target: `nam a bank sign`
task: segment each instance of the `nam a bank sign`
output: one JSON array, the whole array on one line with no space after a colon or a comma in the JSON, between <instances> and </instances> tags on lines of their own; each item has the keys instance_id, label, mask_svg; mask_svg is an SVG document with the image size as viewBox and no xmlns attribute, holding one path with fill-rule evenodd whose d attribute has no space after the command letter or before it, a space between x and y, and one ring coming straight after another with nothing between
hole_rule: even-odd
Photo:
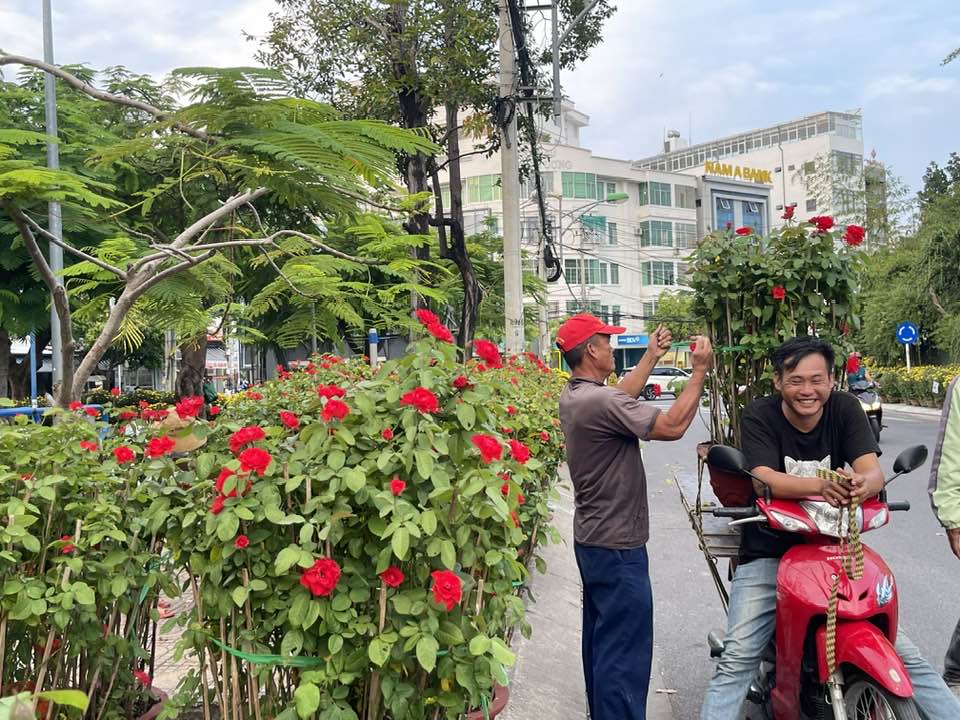
<instances>
[{"instance_id":1,"label":"nam a bank sign","mask_svg":"<svg viewBox=\"0 0 960 720\"><path fill-rule=\"evenodd\" d=\"M735 179L760 183L773 184L770 170L763 170L711 161L706 161L704 168L705 174L734 178Z\"/></svg>"}]
</instances>

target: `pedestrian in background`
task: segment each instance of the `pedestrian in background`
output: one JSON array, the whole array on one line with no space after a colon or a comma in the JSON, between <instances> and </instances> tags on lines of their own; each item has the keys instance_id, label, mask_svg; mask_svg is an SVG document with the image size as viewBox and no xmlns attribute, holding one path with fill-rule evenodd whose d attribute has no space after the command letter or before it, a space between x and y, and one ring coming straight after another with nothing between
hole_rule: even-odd
<instances>
[{"instance_id":1,"label":"pedestrian in background","mask_svg":"<svg viewBox=\"0 0 960 720\"><path fill-rule=\"evenodd\" d=\"M952 552L960 560L960 381L960 376L951 382L946 391L937 442L932 461L929 488L933 509L945 530ZM957 622L944 662L945 666L944 679L960 699L960 621Z\"/></svg>"},{"instance_id":2,"label":"pedestrian in background","mask_svg":"<svg viewBox=\"0 0 960 720\"><path fill-rule=\"evenodd\" d=\"M582 660L591 720L645 720L653 647L653 605L646 546L650 534L646 479L638 440L677 440L683 436L696 414L713 354L709 340L703 337L694 338L693 373L685 388L666 412L638 399L652 370L671 345L671 332L661 327L650 335L647 351L638 365L615 386L604 384L615 366L610 337L625 332L625 327L609 326L590 313L569 318L557 331L557 343L572 374L560 397L559 411L575 498L574 549L583 589Z\"/></svg>"}]
</instances>

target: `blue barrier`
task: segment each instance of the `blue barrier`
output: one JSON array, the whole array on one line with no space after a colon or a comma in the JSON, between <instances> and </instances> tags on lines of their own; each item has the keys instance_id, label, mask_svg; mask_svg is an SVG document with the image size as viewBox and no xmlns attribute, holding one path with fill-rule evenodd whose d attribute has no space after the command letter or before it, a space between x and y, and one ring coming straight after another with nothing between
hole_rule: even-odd
<instances>
[{"instance_id":1,"label":"blue barrier","mask_svg":"<svg viewBox=\"0 0 960 720\"><path fill-rule=\"evenodd\" d=\"M45 413L52 408L44 407L37 407L23 406L25 407L0 408L0 418L15 417L21 415L27 415L36 423L40 423ZM105 422L109 422L109 417L103 409L103 406L98 404L88 404L83 407L91 407L100 410L100 415L97 419Z\"/></svg>"}]
</instances>

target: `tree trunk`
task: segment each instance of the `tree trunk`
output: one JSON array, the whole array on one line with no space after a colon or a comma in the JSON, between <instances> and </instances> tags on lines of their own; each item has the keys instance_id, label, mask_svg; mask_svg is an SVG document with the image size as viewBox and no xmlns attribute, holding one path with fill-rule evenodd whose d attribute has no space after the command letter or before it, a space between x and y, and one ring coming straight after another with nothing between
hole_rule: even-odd
<instances>
[{"instance_id":1,"label":"tree trunk","mask_svg":"<svg viewBox=\"0 0 960 720\"><path fill-rule=\"evenodd\" d=\"M183 343L180 347L181 355L181 364L176 383L176 392L179 397L203 395L202 391L206 364L207 337L206 332Z\"/></svg>"},{"instance_id":2,"label":"tree trunk","mask_svg":"<svg viewBox=\"0 0 960 720\"><path fill-rule=\"evenodd\" d=\"M457 129L459 108L456 103L448 103L445 107L448 140L447 153L449 161L448 170L451 204L449 215L450 219L450 233L449 258L453 260L460 272L463 288L463 299L458 337L458 344L467 360L471 353L482 291L473 268L465 242L459 136Z\"/></svg>"},{"instance_id":3,"label":"tree trunk","mask_svg":"<svg viewBox=\"0 0 960 720\"><path fill-rule=\"evenodd\" d=\"M12 399L16 397L13 393L9 380L11 361L11 340L7 331L0 328L0 397L7 397Z\"/></svg>"}]
</instances>

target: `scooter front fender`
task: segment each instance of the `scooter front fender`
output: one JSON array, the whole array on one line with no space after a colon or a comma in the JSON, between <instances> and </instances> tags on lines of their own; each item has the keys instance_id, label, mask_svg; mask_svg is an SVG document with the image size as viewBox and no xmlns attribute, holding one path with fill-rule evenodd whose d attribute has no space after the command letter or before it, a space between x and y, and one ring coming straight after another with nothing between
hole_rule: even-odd
<instances>
[{"instance_id":1,"label":"scooter front fender","mask_svg":"<svg viewBox=\"0 0 960 720\"><path fill-rule=\"evenodd\" d=\"M913 696L912 683L900 657L887 637L873 624L865 621L839 622L836 628L836 660L838 667L846 664L854 666L874 680L884 688L897 697L908 698ZM826 657L826 628L822 626L816 630L816 639L820 681L826 683L828 676Z\"/></svg>"}]
</instances>

